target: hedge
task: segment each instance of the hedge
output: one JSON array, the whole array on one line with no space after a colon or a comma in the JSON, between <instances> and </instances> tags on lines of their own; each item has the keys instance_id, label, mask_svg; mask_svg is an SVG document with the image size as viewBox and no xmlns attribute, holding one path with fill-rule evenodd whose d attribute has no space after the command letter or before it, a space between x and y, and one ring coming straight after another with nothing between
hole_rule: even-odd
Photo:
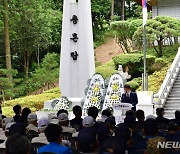
<instances>
[{"instance_id":1,"label":"hedge","mask_svg":"<svg viewBox=\"0 0 180 154\"><path fill-rule=\"evenodd\" d=\"M38 111L38 110L42 109L44 105L44 101L50 100L55 98L59 98L60 96L60 92L59 88L54 88L49 90L48 90L41 94L37 95L32 95L20 98L15 99L13 100L5 101L2 105L3 114L7 116L11 116L14 115L13 110L13 106L18 104L22 106L22 108L26 107L30 108L32 112Z\"/></svg>"},{"instance_id":2,"label":"hedge","mask_svg":"<svg viewBox=\"0 0 180 154\"><path fill-rule=\"evenodd\" d=\"M122 65L124 69L128 69L128 73L131 74L132 78L139 77L143 73L144 67L143 58L143 54L124 54L117 56L113 57L113 59L116 69L117 69L119 65ZM147 67L148 65L147 70L148 72L152 72L150 67L148 66L152 66L155 62L156 57L155 56L147 55Z\"/></svg>"},{"instance_id":3,"label":"hedge","mask_svg":"<svg viewBox=\"0 0 180 154\"><path fill-rule=\"evenodd\" d=\"M100 66L96 68L96 73L102 74L101 75L105 78L104 79L111 77L114 73L117 73L117 69L116 71L114 63L115 62L111 61L106 63L105 64Z\"/></svg>"}]
</instances>

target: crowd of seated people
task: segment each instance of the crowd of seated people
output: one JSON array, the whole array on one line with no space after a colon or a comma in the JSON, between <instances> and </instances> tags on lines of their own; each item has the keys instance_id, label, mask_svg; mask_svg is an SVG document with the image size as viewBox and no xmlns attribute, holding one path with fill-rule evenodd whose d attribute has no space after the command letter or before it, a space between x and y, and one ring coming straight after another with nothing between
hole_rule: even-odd
<instances>
[{"instance_id":1,"label":"crowd of seated people","mask_svg":"<svg viewBox=\"0 0 180 154\"><path fill-rule=\"evenodd\" d=\"M82 118L82 110L80 106L74 106L73 109L74 118L70 120L68 111L63 109L59 110L56 117L50 118L45 117L38 119L36 114L31 112L29 108L23 108L19 105L12 107L15 114L13 118L8 118L3 115L1 110L0 113L0 153L13 154L41 154L45 153L54 154L102 154L173 154L180 153L180 149L176 147L168 149L164 148L157 148L158 142L175 141L180 141L180 112L178 109L175 113L175 119L168 119L164 117L164 108L157 108L156 112L157 116L151 115L145 117L144 110L138 110L135 112L131 110L127 111L123 123L116 123L115 117L114 117L109 109L103 110L101 114L99 112L97 108L93 106L88 109L86 117Z\"/></svg>"}]
</instances>

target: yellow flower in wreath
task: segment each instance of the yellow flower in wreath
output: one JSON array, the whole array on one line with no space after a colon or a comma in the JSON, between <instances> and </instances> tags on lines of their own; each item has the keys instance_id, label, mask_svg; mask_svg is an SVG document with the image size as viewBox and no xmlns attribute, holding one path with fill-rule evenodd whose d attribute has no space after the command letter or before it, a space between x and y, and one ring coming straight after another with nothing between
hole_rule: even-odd
<instances>
[{"instance_id":1,"label":"yellow flower in wreath","mask_svg":"<svg viewBox=\"0 0 180 154\"><path fill-rule=\"evenodd\" d=\"M112 86L112 90L115 91L117 91L119 87L118 83L116 81Z\"/></svg>"},{"instance_id":2,"label":"yellow flower in wreath","mask_svg":"<svg viewBox=\"0 0 180 154\"><path fill-rule=\"evenodd\" d=\"M94 103L98 102L99 98L96 96L92 96L90 99L92 103Z\"/></svg>"},{"instance_id":3,"label":"yellow flower in wreath","mask_svg":"<svg viewBox=\"0 0 180 154\"><path fill-rule=\"evenodd\" d=\"M120 97L116 94L112 94L114 95L111 95L110 99L114 100L118 100L119 98Z\"/></svg>"},{"instance_id":4,"label":"yellow flower in wreath","mask_svg":"<svg viewBox=\"0 0 180 154\"><path fill-rule=\"evenodd\" d=\"M98 93L100 89L99 87L99 83L98 85L97 83L93 89L93 92Z\"/></svg>"}]
</instances>

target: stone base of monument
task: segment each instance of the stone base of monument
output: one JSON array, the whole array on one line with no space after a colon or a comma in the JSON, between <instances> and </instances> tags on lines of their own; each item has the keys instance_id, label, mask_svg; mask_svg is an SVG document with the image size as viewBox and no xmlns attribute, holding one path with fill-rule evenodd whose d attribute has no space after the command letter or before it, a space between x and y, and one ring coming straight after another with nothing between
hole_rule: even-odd
<instances>
[{"instance_id":1,"label":"stone base of monument","mask_svg":"<svg viewBox=\"0 0 180 154\"><path fill-rule=\"evenodd\" d=\"M57 112L58 111L54 109L53 106L55 104L51 103L59 100L59 98L57 98L55 99L49 100L44 102L44 108L41 110L36 112L38 119L42 118L43 117L51 118L56 117ZM84 98L68 98L68 100L72 102L68 111L69 113L69 119L73 119L74 117L73 113L72 112L72 108L77 105L82 106L83 106L84 100Z\"/></svg>"},{"instance_id":2,"label":"stone base of monument","mask_svg":"<svg viewBox=\"0 0 180 154\"><path fill-rule=\"evenodd\" d=\"M77 105L81 106L82 107L84 103L84 100L86 99L82 98L68 98L70 102L71 100L72 103L71 108L72 108Z\"/></svg>"},{"instance_id":3,"label":"stone base of monument","mask_svg":"<svg viewBox=\"0 0 180 154\"><path fill-rule=\"evenodd\" d=\"M138 103L136 107L136 110L140 109L144 111L145 115L145 117L149 115L154 115L153 104L153 92L151 91L140 91L138 92L137 93L138 99Z\"/></svg>"}]
</instances>

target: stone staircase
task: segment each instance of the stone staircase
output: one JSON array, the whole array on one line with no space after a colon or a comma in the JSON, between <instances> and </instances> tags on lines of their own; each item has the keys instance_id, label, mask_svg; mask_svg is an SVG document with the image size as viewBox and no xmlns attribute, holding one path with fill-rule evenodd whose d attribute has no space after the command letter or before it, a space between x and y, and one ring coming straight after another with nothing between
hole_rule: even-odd
<instances>
[{"instance_id":1,"label":"stone staircase","mask_svg":"<svg viewBox=\"0 0 180 154\"><path fill-rule=\"evenodd\" d=\"M177 76L177 78L176 78L171 90L164 106L165 110L165 117L170 118L168 119L174 118L174 112L179 109L180 109L180 71Z\"/></svg>"},{"instance_id":2,"label":"stone staircase","mask_svg":"<svg viewBox=\"0 0 180 154\"><path fill-rule=\"evenodd\" d=\"M169 119L175 118L174 113L176 110L180 110L180 49L179 47L178 51L170 68L167 72L166 76L160 89L158 93L154 95L154 107L155 109L161 107L165 108L165 117L167 117Z\"/></svg>"}]
</instances>

